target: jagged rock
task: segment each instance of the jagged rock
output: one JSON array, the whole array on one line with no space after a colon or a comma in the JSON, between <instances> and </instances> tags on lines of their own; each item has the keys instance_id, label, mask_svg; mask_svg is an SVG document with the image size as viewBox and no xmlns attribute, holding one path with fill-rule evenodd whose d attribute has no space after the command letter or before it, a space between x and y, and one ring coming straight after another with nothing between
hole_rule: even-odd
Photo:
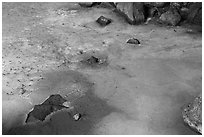
<instances>
[{"instance_id":1,"label":"jagged rock","mask_svg":"<svg viewBox=\"0 0 204 137\"><path fill-rule=\"evenodd\" d=\"M144 22L145 17L144 16L144 10L143 3L141 2L131 3L133 2L119 2L121 3L116 3L116 8L119 13L123 16L125 17L128 22L128 23L133 24L138 24L142 22Z\"/></svg>"},{"instance_id":2,"label":"jagged rock","mask_svg":"<svg viewBox=\"0 0 204 137\"><path fill-rule=\"evenodd\" d=\"M180 22L181 18L180 14L175 10L174 9L170 10L172 9L169 10L161 15L160 18L159 18L162 23L174 26L178 24Z\"/></svg>"},{"instance_id":3,"label":"jagged rock","mask_svg":"<svg viewBox=\"0 0 204 137\"><path fill-rule=\"evenodd\" d=\"M29 113L26 118L25 123L40 121L44 121L47 116L56 111L60 110L64 108L68 108L68 107L63 105L66 101L63 97L58 94L54 95L52 95L41 104L39 105L35 105L33 109Z\"/></svg>"},{"instance_id":4,"label":"jagged rock","mask_svg":"<svg viewBox=\"0 0 204 137\"><path fill-rule=\"evenodd\" d=\"M134 20L134 24L139 24L144 22L145 20L144 5L142 2L135 2L137 3L133 3L133 12Z\"/></svg>"},{"instance_id":5,"label":"jagged rock","mask_svg":"<svg viewBox=\"0 0 204 137\"><path fill-rule=\"evenodd\" d=\"M112 21L112 20L103 16L101 16L95 21L102 26L105 26L111 23Z\"/></svg>"},{"instance_id":6,"label":"jagged rock","mask_svg":"<svg viewBox=\"0 0 204 137\"><path fill-rule=\"evenodd\" d=\"M202 25L202 3L200 2L195 2L197 3L193 3L190 7L189 11L188 18L187 17L188 22L199 25Z\"/></svg>"},{"instance_id":7,"label":"jagged rock","mask_svg":"<svg viewBox=\"0 0 204 137\"><path fill-rule=\"evenodd\" d=\"M201 134L202 134L202 95L200 94L199 96L195 98L195 100L186 106L184 108L182 112L183 118L185 123L193 130Z\"/></svg>"},{"instance_id":8,"label":"jagged rock","mask_svg":"<svg viewBox=\"0 0 204 137\"><path fill-rule=\"evenodd\" d=\"M124 17L125 15L125 19L126 18L128 22L132 24L134 22L133 9L133 3L129 2L125 3L127 2L122 2L120 3L116 3L116 7L120 14L121 13Z\"/></svg>"}]
</instances>

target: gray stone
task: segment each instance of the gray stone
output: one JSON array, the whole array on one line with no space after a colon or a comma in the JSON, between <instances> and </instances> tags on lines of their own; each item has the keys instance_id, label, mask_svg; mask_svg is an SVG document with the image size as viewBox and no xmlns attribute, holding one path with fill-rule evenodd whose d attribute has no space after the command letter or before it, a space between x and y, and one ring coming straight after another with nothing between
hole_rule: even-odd
<instances>
[{"instance_id":1,"label":"gray stone","mask_svg":"<svg viewBox=\"0 0 204 137\"><path fill-rule=\"evenodd\" d=\"M116 3L116 8L119 13L126 18L127 21L131 24L138 24L142 22L144 22L145 16L144 18L143 3L141 2L134 2L136 3L128 2L119 2L121 3Z\"/></svg>"},{"instance_id":2,"label":"gray stone","mask_svg":"<svg viewBox=\"0 0 204 137\"><path fill-rule=\"evenodd\" d=\"M80 2L79 5L83 7L91 7L93 4L93 2Z\"/></svg>"},{"instance_id":3,"label":"gray stone","mask_svg":"<svg viewBox=\"0 0 204 137\"><path fill-rule=\"evenodd\" d=\"M112 20L103 16L101 16L95 21L102 26L105 26L111 23Z\"/></svg>"},{"instance_id":4,"label":"gray stone","mask_svg":"<svg viewBox=\"0 0 204 137\"><path fill-rule=\"evenodd\" d=\"M132 44L140 44L140 41L139 40L135 38L132 38L128 40L127 43Z\"/></svg>"},{"instance_id":5,"label":"gray stone","mask_svg":"<svg viewBox=\"0 0 204 137\"><path fill-rule=\"evenodd\" d=\"M169 10L161 15L160 18L159 18L162 23L170 25L175 26L180 22L181 18L180 14L175 10L171 9L173 10Z\"/></svg>"},{"instance_id":6,"label":"gray stone","mask_svg":"<svg viewBox=\"0 0 204 137\"><path fill-rule=\"evenodd\" d=\"M188 19L187 17L188 22L199 25L202 25L202 3L198 2L197 2L195 3L194 3L190 6L189 10Z\"/></svg>"}]
</instances>

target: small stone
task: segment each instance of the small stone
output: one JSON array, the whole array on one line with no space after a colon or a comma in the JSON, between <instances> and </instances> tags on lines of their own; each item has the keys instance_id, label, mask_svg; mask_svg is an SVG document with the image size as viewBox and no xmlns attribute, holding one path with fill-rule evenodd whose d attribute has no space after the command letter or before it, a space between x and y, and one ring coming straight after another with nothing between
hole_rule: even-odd
<instances>
[{"instance_id":1,"label":"small stone","mask_svg":"<svg viewBox=\"0 0 204 137\"><path fill-rule=\"evenodd\" d=\"M76 121L80 120L81 116L81 115L82 114L78 113L73 116L73 117L75 121Z\"/></svg>"},{"instance_id":2,"label":"small stone","mask_svg":"<svg viewBox=\"0 0 204 137\"><path fill-rule=\"evenodd\" d=\"M105 26L111 23L112 21L112 20L103 16L101 16L95 21L98 23L102 26Z\"/></svg>"},{"instance_id":3,"label":"small stone","mask_svg":"<svg viewBox=\"0 0 204 137\"><path fill-rule=\"evenodd\" d=\"M139 40L135 38L132 38L128 40L127 43L132 44L140 44L140 41Z\"/></svg>"},{"instance_id":4,"label":"small stone","mask_svg":"<svg viewBox=\"0 0 204 137\"><path fill-rule=\"evenodd\" d=\"M62 105L69 108L71 107L71 103L68 101L67 101L62 104Z\"/></svg>"}]
</instances>

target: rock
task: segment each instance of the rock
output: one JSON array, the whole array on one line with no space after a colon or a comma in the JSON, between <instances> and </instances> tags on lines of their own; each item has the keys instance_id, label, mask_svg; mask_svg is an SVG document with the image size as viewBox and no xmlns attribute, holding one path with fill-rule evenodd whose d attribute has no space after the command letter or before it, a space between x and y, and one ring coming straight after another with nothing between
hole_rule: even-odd
<instances>
[{"instance_id":1,"label":"rock","mask_svg":"<svg viewBox=\"0 0 204 137\"><path fill-rule=\"evenodd\" d=\"M131 24L133 24L134 20L133 11L133 3L129 2L123 2L119 3L116 3L116 7L119 13L126 18L127 21Z\"/></svg>"},{"instance_id":2,"label":"rock","mask_svg":"<svg viewBox=\"0 0 204 137\"><path fill-rule=\"evenodd\" d=\"M171 2L170 5L170 7L173 7L178 9L181 8L182 4L181 2Z\"/></svg>"},{"instance_id":3,"label":"rock","mask_svg":"<svg viewBox=\"0 0 204 137\"><path fill-rule=\"evenodd\" d=\"M194 101L190 103L186 106L183 108L182 115L185 123L193 130L201 134L202 134L202 96L201 94L197 97L196 97Z\"/></svg>"},{"instance_id":4,"label":"rock","mask_svg":"<svg viewBox=\"0 0 204 137\"><path fill-rule=\"evenodd\" d=\"M127 43L132 44L140 44L140 41L139 40L135 38L132 38L128 40Z\"/></svg>"},{"instance_id":5,"label":"rock","mask_svg":"<svg viewBox=\"0 0 204 137\"><path fill-rule=\"evenodd\" d=\"M88 53L84 54L81 61L80 62L83 67L99 68L104 67L108 65L108 57L109 56L98 53L94 52L96 53Z\"/></svg>"},{"instance_id":6,"label":"rock","mask_svg":"<svg viewBox=\"0 0 204 137\"><path fill-rule=\"evenodd\" d=\"M158 17L162 14L158 11L158 8L154 7L152 7L148 9L148 17Z\"/></svg>"},{"instance_id":7,"label":"rock","mask_svg":"<svg viewBox=\"0 0 204 137\"><path fill-rule=\"evenodd\" d=\"M142 2L137 2L133 3L133 12L134 20L134 24L139 24L144 22L145 20L144 6Z\"/></svg>"},{"instance_id":8,"label":"rock","mask_svg":"<svg viewBox=\"0 0 204 137\"><path fill-rule=\"evenodd\" d=\"M73 118L76 122L77 121L80 120L81 116L81 115L82 114L78 113L74 115Z\"/></svg>"},{"instance_id":9,"label":"rock","mask_svg":"<svg viewBox=\"0 0 204 137\"><path fill-rule=\"evenodd\" d=\"M86 7L91 7L93 4L93 2L81 2L77 4L81 5L79 6Z\"/></svg>"},{"instance_id":10,"label":"rock","mask_svg":"<svg viewBox=\"0 0 204 137\"><path fill-rule=\"evenodd\" d=\"M161 15L159 19L160 19L161 22L169 25L175 26L180 22L181 18L181 17L177 11L173 9L171 10L171 9Z\"/></svg>"},{"instance_id":11,"label":"rock","mask_svg":"<svg viewBox=\"0 0 204 137\"><path fill-rule=\"evenodd\" d=\"M56 111L60 110L64 108L69 108L65 106L63 106L63 103L67 102L66 101L66 100L58 94L54 95L52 95L41 104L39 105L35 105L33 109L31 110L27 116L27 117L25 121L26 123L40 121L44 121L47 116Z\"/></svg>"},{"instance_id":12,"label":"rock","mask_svg":"<svg viewBox=\"0 0 204 137\"><path fill-rule=\"evenodd\" d=\"M170 9L170 6L164 6L166 7L158 8L157 7L159 14L160 12L160 15L166 12Z\"/></svg>"},{"instance_id":13,"label":"rock","mask_svg":"<svg viewBox=\"0 0 204 137\"><path fill-rule=\"evenodd\" d=\"M112 8L116 8L116 4L115 6L114 2L102 2L100 5L100 7L112 9Z\"/></svg>"},{"instance_id":14,"label":"rock","mask_svg":"<svg viewBox=\"0 0 204 137\"><path fill-rule=\"evenodd\" d=\"M112 20L103 16L101 16L95 21L102 26L105 26L111 23L112 21Z\"/></svg>"},{"instance_id":15,"label":"rock","mask_svg":"<svg viewBox=\"0 0 204 137\"><path fill-rule=\"evenodd\" d=\"M131 3L133 2L119 2L121 3L116 3L116 8L118 13L125 17L125 18L127 21L129 23L134 25L135 24L140 24L138 23L144 22L145 17L144 16L144 10L143 3L141 2Z\"/></svg>"},{"instance_id":16,"label":"rock","mask_svg":"<svg viewBox=\"0 0 204 137\"><path fill-rule=\"evenodd\" d=\"M190 9L184 7L180 9L180 15L183 20L186 20L188 16L189 10Z\"/></svg>"},{"instance_id":17,"label":"rock","mask_svg":"<svg viewBox=\"0 0 204 137\"><path fill-rule=\"evenodd\" d=\"M189 11L189 13L187 19L189 23L197 24L198 25L202 25L202 3L201 2L198 2L194 3L190 6Z\"/></svg>"},{"instance_id":18,"label":"rock","mask_svg":"<svg viewBox=\"0 0 204 137\"><path fill-rule=\"evenodd\" d=\"M101 2L81 2L78 4L82 7L90 7L101 4Z\"/></svg>"},{"instance_id":19,"label":"rock","mask_svg":"<svg viewBox=\"0 0 204 137\"><path fill-rule=\"evenodd\" d=\"M165 6L169 4L169 2L145 2L143 3L147 6L156 7L160 8Z\"/></svg>"}]
</instances>

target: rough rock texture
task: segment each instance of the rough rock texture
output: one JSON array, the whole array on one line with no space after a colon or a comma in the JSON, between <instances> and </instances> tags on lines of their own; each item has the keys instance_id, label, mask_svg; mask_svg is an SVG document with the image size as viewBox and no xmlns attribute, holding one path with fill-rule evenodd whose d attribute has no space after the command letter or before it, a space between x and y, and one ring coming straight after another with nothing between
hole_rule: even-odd
<instances>
[{"instance_id":1,"label":"rough rock texture","mask_svg":"<svg viewBox=\"0 0 204 137\"><path fill-rule=\"evenodd\" d=\"M182 20L186 20L188 16L189 10L190 9L184 7L180 9L180 12L179 10Z\"/></svg>"},{"instance_id":2,"label":"rough rock texture","mask_svg":"<svg viewBox=\"0 0 204 137\"><path fill-rule=\"evenodd\" d=\"M56 111L60 110L64 108L68 108L62 104L67 101L58 94L55 95L52 95L41 104L39 105L35 105L32 111L28 114L25 122L27 123L32 122L39 121L37 120L44 121L47 116Z\"/></svg>"},{"instance_id":3,"label":"rough rock texture","mask_svg":"<svg viewBox=\"0 0 204 137\"><path fill-rule=\"evenodd\" d=\"M190 126L190 128L202 134L202 95L201 95L197 97L196 97L194 101L189 104L185 107L184 108L182 113L183 115L184 122L189 126Z\"/></svg>"},{"instance_id":4,"label":"rough rock texture","mask_svg":"<svg viewBox=\"0 0 204 137\"><path fill-rule=\"evenodd\" d=\"M95 5L99 5L102 7L107 8L111 8L115 9L118 13L125 17L128 23L134 25L143 23L146 19L150 18L154 18L157 20L161 21L161 23L165 23L166 24L176 26L179 22L186 21L186 20L190 23L198 25L202 25L202 3L200 2L114 2L84 2L78 4L84 7L91 7ZM174 9L173 11L171 10Z\"/></svg>"},{"instance_id":5,"label":"rough rock texture","mask_svg":"<svg viewBox=\"0 0 204 137\"><path fill-rule=\"evenodd\" d=\"M188 19L187 18L188 22L199 25L202 25L202 3L198 2L199 3L194 3L190 6L189 10Z\"/></svg>"},{"instance_id":6,"label":"rough rock texture","mask_svg":"<svg viewBox=\"0 0 204 137\"><path fill-rule=\"evenodd\" d=\"M144 11L143 7L143 3L141 2L134 3L130 2L122 2L120 3L116 3L117 12L118 10L119 12L119 13L123 15L130 24L138 24L142 22L144 22L145 17L144 16L143 9Z\"/></svg>"},{"instance_id":7,"label":"rough rock texture","mask_svg":"<svg viewBox=\"0 0 204 137\"><path fill-rule=\"evenodd\" d=\"M166 24L175 26L176 25L180 22L181 18L181 17L177 11L172 9L173 10L170 10L162 14L159 19L163 22L161 23L165 23Z\"/></svg>"},{"instance_id":8,"label":"rough rock texture","mask_svg":"<svg viewBox=\"0 0 204 137\"><path fill-rule=\"evenodd\" d=\"M91 7L93 4L93 2L80 2L79 5L83 7Z\"/></svg>"},{"instance_id":9,"label":"rough rock texture","mask_svg":"<svg viewBox=\"0 0 204 137\"><path fill-rule=\"evenodd\" d=\"M145 21L145 17L144 6L142 2L136 2L138 3L133 3L133 12L134 20L134 24L139 24L144 22Z\"/></svg>"},{"instance_id":10,"label":"rough rock texture","mask_svg":"<svg viewBox=\"0 0 204 137\"><path fill-rule=\"evenodd\" d=\"M102 26L105 26L111 23L111 19L107 18L103 16L101 16L95 21L98 23Z\"/></svg>"}]
</instances>

